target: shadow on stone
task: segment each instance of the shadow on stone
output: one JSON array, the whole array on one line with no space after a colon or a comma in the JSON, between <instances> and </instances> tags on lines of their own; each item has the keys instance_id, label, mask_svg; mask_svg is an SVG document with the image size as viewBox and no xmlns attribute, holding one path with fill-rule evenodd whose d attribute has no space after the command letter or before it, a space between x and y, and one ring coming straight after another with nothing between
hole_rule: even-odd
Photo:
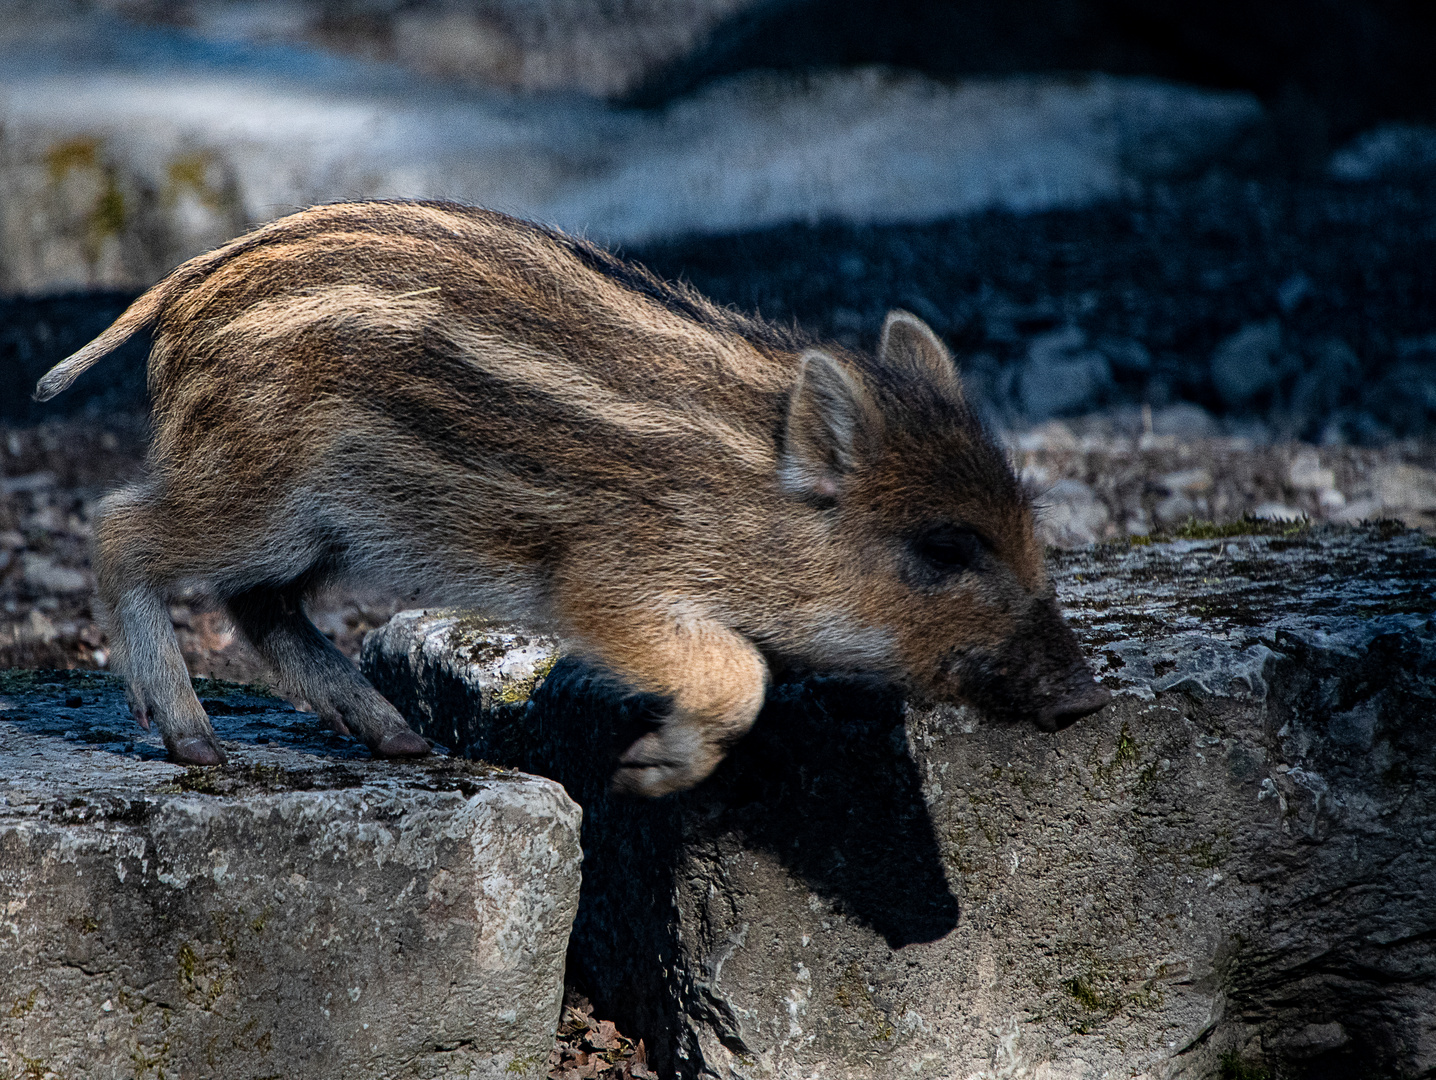
<instances>
[{"instance_id":1,"label":"shadow on stone","mask_svg":"<svg viewBox=\"0 0 1436 1080\"><path fill-rule=\"evenodd\" d=\"M682 1012L703 1014L735 1053L747 1052L717 980L725 954L735 947L714 923L711 942L680 942L681 907L726 890L730 864L755 850L769 854L837 913L874 931L893 949L942 938L958 925L958 904L948 885L916 765L905 742L903 702L898 694L853 681L819 678L776 685L758 722L711 779L690 792L652 802L610 793L609 781L620 753L654 723L660 703L640 695L624 696L601 674L570 657L556 663L529 703L474 730L466 755L556 778L583 807L584 879L569 957L569 974L626 1029L644 1033L661 1070L696 1056L673 1021ZM696 949L710 957L704 979L685 978L682 958Z\"/></svg>"},{"instance_id":2,"label":"shadow on stone","mask_svg":"<svg viewBox=\"0 0 1436 1080\"><path fill-rule=\"evenodd\" d=\"M921 779L906 742L902 699L897 693L851 681L815 678L774 687L756 727L737 747L709 783L689 796L690 805L712 807L704 827L715 835L732 833L742 836L749 847L770 851L786 868L834 905L835 910L879 933L891 948L940 939L957 926L958 904L950 890L922 792Z\"/></svg>"}]
</instances>

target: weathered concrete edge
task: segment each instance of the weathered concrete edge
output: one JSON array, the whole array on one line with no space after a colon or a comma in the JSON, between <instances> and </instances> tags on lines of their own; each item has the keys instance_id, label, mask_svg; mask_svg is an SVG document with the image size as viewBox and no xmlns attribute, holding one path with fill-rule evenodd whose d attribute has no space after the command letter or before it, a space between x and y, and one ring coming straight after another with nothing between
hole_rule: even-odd
<instances>
[{"instance_id":1,"label":"weathered concrete edge","mask_svg":"<svg viewBox=\"0 0 1436 1080\"><path fill-rule=\"evenodd\" d=\"M494 1016L451 1039L436 1034L427 1063L409 1060L415 1075L449 1075L450 1057L472 1076L543 1075L559 1016L567 945L577 908L582 811L559 784L545 778L510 772L476 777L456 791L427 787L424 772L391 770L360 785L312 790L246 790L220 795L184 790L185 770L162 762L78 749L74 744L0 721L0 744L12 764L0 803L0 836L52 865L68 864L91 880L113 874L110 885L94 884L113 900L126 891L144 909L203 884L222 887L235 874L264 873L263 857L252 851L232 852L203 841L215 834L260 835L271 827L307 836L315 859L340 859L356 843L382 862L432 870L442 841L472 846L474 887L501 922L493 935L501 953L510 945L514 954L482 972L487 997L497 1003ZM16 1067L26 1016L37 1003L21 994L0 1022L0 1057ZM526 861L537 872L516 883L503 874L500 856L518 853L513 837L525 833L524 850L543 849L548 858ZM13 924L16 966L8 974L43 979L43 955L21 947L20 927ZM505 1015L521 994L526 1013L545 1016L545 1024L504 1033ZM86 977L96 988L94 1015L107 1018L115 972ZM288 754L304 777L347 763ZM25 897L10 897L0 908L0 928L24 916ZM569 888L545 888L552 874L568 880ZM535 971L549 986L536 996ZM374 1005L403 1010L402 1000ZM421 1015L410 1022L420 1030L427 1021ZM82 969L66 963L70 979Z\"/></svg>"}]
</instances>

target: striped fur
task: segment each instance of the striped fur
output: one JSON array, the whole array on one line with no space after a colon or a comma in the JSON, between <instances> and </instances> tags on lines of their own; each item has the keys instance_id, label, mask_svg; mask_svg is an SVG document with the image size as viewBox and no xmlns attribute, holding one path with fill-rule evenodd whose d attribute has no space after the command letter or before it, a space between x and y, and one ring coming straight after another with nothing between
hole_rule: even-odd
<instances>
[{"instance_id":1,"label":"striped fur","mask_svg":"<svg viewBox=\"0 0 1436 1080\"><path fill-rule=\"evenodd\" d=\"M137 717L155 716L176 759L223 760L160 612L173 590L195 584L216 594L294 694L384 755L422 754L426 746L307 622L302 599L326 580L359 578L559 629L629 686L670 700L669 721L625 754L618 783L654 795L697 783L754 720L772 665L871 671L938 698L973 698L1054 724L1101 701L1047 585L1030 509L1008 467L965 405L944 346L914 317L894 313L875 359L817 347L797 333L730 311L575 238L483 210L442 203L375 202L318 207L275 222L175 270L97 339L44 376L36 395L48 399L127 336L150 326L154 436L147 478L106 500L96 534L99 587Z\"/></svg>"}]
</instances>

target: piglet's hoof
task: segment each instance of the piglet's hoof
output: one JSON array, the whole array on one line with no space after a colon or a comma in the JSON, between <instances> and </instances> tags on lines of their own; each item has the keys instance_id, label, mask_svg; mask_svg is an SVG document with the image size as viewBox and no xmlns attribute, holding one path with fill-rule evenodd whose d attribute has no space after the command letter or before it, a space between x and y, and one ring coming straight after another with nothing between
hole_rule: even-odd
<instances>
[{"instance_id":1,"label":"piglet's hoof","mask_svg":"<svg viewBox=\"0 0 1436 1080\"><path fill-rule=\"evenodd\" d=\"M177 739L168 746L170 759L178 764L212 766L227 764L227 757L214 740L199 736L192 736Z\"/></svg>"},{"instance_id":2,"label":"piglet's hoof","mask_svg":"<svg viewBox=\"0 0 1436 1080\"><path fill-rule=\"evenodd\" d=\"M383 758L410 758L426 756L432 753L429 744L423 737L410 730L391 732L384 736L373 750L375 756Z\"/></svg>"},{"instance_id":3,"label":"piglet's hoof","mask_svg":"<svg viewBox=\"0 0 1436 1080\"><path fill-rule=\"evenodd\" d=\"M611 780L610 789L613 793L640 797L655 798L689 787L677 768L659 765L641 766L625 765L616 769Z\"/></svg>"},{"instance_id":4,"label":"piglet's hoof","mask_svg":"<svg viewBox=\"0 0 1436 1080\"><path fill-rule=\"evenodd\" d=\"M654 798L692 787L708 775L722 757L702 745L690 729L670 725L658 731L648 733L634 742L622 756L611 782L611 790L617 793Z\"/></svg>"}]
</instances>

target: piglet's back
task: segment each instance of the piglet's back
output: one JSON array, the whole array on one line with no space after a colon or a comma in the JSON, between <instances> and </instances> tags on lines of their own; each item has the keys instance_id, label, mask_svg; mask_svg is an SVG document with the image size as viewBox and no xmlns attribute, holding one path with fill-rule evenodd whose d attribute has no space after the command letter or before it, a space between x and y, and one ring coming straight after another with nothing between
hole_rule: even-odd
<instances>
[{"instance_id":1,"label":"piglet's back","mask_svg":"<svg viewBox=\"0 0 1436 1080\"><path fill-rule=\"evenodd\" d=\"M738 466L772 469L776 423L803 343L792 334L719 307L688 290L661 281L581 241L491 212L451 205L379 202L322 207L292 216L206 258L202 278L181 267L173 297L160 315L150 377L160 422L184 424L222 399L268 423L278 422L274 409L326 410L341 401L417 430L451 431L457 422L500 453L522 453L524 432L542 427L548 440L545 456L562 452L565 433L588 458L667 457L662 445L730 454Z\"/></svg>"}]
</instances>

